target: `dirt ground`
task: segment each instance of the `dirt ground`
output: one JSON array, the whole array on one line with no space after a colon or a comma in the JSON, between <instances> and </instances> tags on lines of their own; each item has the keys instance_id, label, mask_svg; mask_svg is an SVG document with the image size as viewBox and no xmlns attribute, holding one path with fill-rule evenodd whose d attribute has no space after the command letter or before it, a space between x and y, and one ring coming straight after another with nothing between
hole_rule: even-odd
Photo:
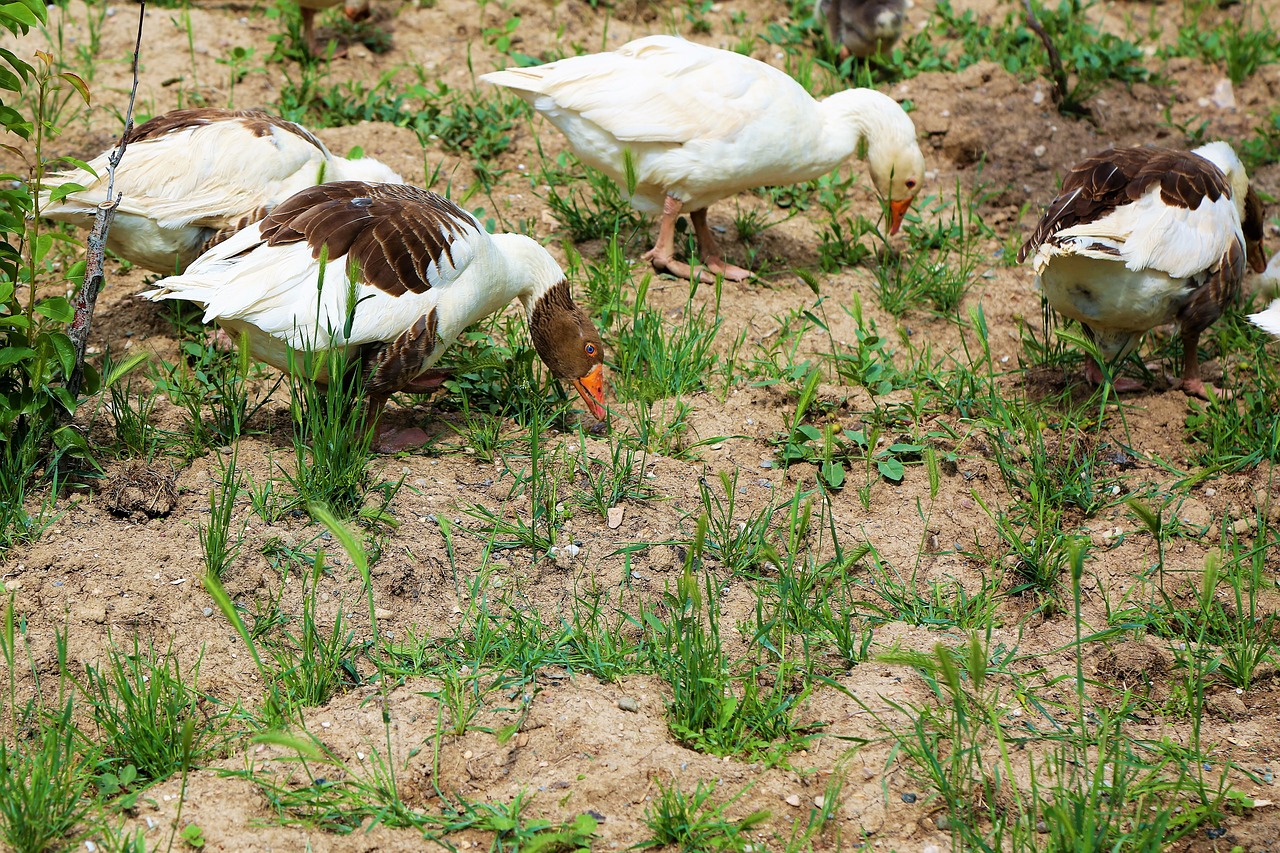
<instances>
[{"instance_id":1,"label":"dirt ground","mask_svg":"<svg viewBox=\"0 0 1280 853\"><path fill-rule=\"evenodd\" d=\"M801 818L855 738L873 741L853 757L838 817L843 849L950 850L951 834L936 828L937 810L894 761L865 709L833 689L814 693L802 716L829 722L828 733L784 770L704 755L678 745L664 722L665 683L643 676L606 684L587 676L545 671L517 736L504 742L480 730L441 740L434 770L435 682L412 678L389 695L392 745L409 805L436 808L433 785L475 801L511 802L522 790L536 795L526 814L562 820L588 810L599 817L599 849L621 849L649 837L642 818L660 783L715 780L723 796L751 786L729 813L771 810L765 837ZM955 74L927 73L885 88L895 99L910 99L929 169L927 191L950 197L984 183L990 193L977 211L994 232L961 311L982 304L996 361L1016 367L1021 353L1019 323L1040 324L1041 306L1028 272L994 260L1003 239L1031 227L1069 164L1108 145L1184 144L1170 124L1209 121L1207 138L1246 139L1280 100L1280 66L1266 66L1234 89L1234 105L1223 108L1211 101L1223 71L1191 60L1154 60L1167 82L1108 87L1092 101L1097 124L1063 117L1052 108L1045 79L1026 84L989 62ZM64 498L59 519L42 541L14 549L0 563L0 577L25 619L36 662L56 672L55 632L65 631L73 661L90 665L133 635L173 647L187 666L201 659L199 687L221 701L254 704L262 685L242 643L201 587L202 561L196 526L206 515L217 452L174 472L173 509L161 516L113 513L105 496L131 463L107 462L106 488ZM649 484L668 500L629 502L617 530L587 511L570 518L564 532L583 549L569 567L519 550L493 555L490 576L550 620L592 583L633 600L657 601L680 571L670 547L654 545L624 556L623 545L689 539L696 516L699 477L739 469L746 509L755 510L815 476L811 466L761 468L794 405L795 388L743 386L721 400L709 393L692 397L694 436L730 436L687 460L651 458ZM467 91L475 74L503 64L483 32L519 14L516 50L533 55L564 42L598 49L671 28L668 8L627 0L609 14L580 0L513 0L505 6L450 0L424 6L374 0L376 17L394 46L382 55L356 44L332 63L331 80L440 80ZM480 541L459 534L453 570L435 516L458 516L463 500L500 510L507 491L499 466L448 449L375 460L375 479L406 477L389 510L399 520L372 572L383 632L443 636L462 620L482 558ZM999 504L1008 498L991 461L969 446L932 499L923 467L910 467L902 483L875 482L868 511L849 488L831 498L835 526L846 542L871 541L887 563L927 580L953 578L972 586L978 569L956 550L998 544L993 522L971 495ZM266 57L279 24L258 5L203 1L190 9L191 43L175 9L148 10L137 107L149 116L177 107L197 91L209 105L267 106L279 95L279 65L228 88L227 51L243 45ZM182 816L204 828L208 850L416 851L424 845L418 832L378 826L346 836L280 825L255 787L218 771L278 763L279 749L237 743L229 754L189 779ZM101 21L92 106L69 121L56 149L85 159L114 143L128 94L136 7L118 2ZM1212 697L1203 737L1215 758L1270 773L1280 752L1280 684L1267 671L1249 691ZM1118 600L1153 562L1153 545L1120 504L1080 524L1095 541L1085 579L1085 633L1107 626L1105 602ZM316 132L337 153L358 145L420 186L432 173L457 196L476 179L466 159L392 125L367 123ZM1191 469L1185 396L1160 389L1127 398L1135 467L1126 474L1132 491L1170 479L1154 458ZM549 157L564 148L561 136L541 121L520 125L497 165L510 170L491 195L474 197L507 228L526 223L563 260L555 222L520 167L536 162L535 131ZM136 299L144 273L109 268L91 346L178 359L172 328L153 307ZM814 300L803 280L785 271L726 288L719 341L726 348L744 328L748 347L778 331L780 314ZM307 728L353 766L385 746L380 693L358 687L313 710ZM989 637L1037 658L1049 678L1074 672L1071 614L1043 616L1009 598ZM227 576L227 588L241 602L276 593L280 581L260 549L274 538L300 547L320 531L303 518L266 526L242 497L234 525L247 518L245 546ZM1189 494L1177 512L1194 523L1250 516L1272 487L1266 468L1208 479ZM869 661L837 679L871 707L932 701L926 685L910 668ZM1280 817L1273 806L1233 816L1215 841L1201 833L1177 849L1280 850ZM811 210L765 232L756 243L776 269L817 265L818 230ZM282 392L263 421L284 427L241 441L240 464L257 483L292 455ZM788 11L772 0L728 0L710 6L711 44L731 46L730 29L756 34ZM1117 684L1152 670L1161 656L1143 640L1098 649L1085 663L1087 673ZM339 606L366 631L360 578L334 547L333 571L319 582L326 619ZM177 807L180 782L175 776L151 791L135 819L153 845L164 842ZM883 331L899 324L878 309L869 269L855 266L821 278L821 290L836 300L855 291ZM897 624L876 630L876 646L930 651L937 642L960 643L964 634ZM1119 2L1091 8L1117 31L1179 14L1168 3ZM904 319L915 341L945 354L960 345L956 324L916 311ZM1180 538L1166 558L1174 573L1195 579L1215 539ZM743 251L733 239L735 207L769 209L765 199L745 195L711 207L710 223L726 228L731 259ZM89 42L91 9L74 0L59 18L67 51ZM754 599L741 579L727 579L726 625L747 621ZM477 717L477 727L497 729L517 721L514 700L496 694ZM654 280L648 301L665 312L683 309L686 290L680 282ZM1184 739L1184 723L1153 716L1131 730L1138 737ZM390 415L447 434L446 414L427 406ZM955 8L999 20L1009 7L988 0L956 0ZM1272 164L1251 177L1266 195L1280 196L1280 168ZM858 387L823 385L821 394L865 407L867 395ZM1261 800L1276 796L1269 786L1235 774L1238 789ZM461 849L488 847L489 835L465 832L450 839ZM296 612L301 591L295 577L283 590L282 609ZM876 210L867 179L855 188L855 209ZM836 338L853 338L852 320L832 311ZM909 12L912 26L924 24L934 3L921 0ZM778 62L778 49L757 40L755 57ZM32 33L18 51L49 48L45 36ZM643 234L625 249L632 259L648 248ZM178 419L178 410L161 402L158 419ZM1280 22L1276 0L1255 7ZM1211 379L1225 368L1216 359L1206 366Z\"/></svg>"}]
</instances>

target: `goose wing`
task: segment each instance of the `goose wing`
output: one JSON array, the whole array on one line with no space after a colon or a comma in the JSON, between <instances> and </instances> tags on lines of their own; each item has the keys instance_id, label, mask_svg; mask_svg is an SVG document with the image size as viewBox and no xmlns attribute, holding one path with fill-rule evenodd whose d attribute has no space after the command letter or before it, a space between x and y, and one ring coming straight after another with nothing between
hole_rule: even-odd
<instances>
[{"instance_id":1,"label":"goose wing","mask_svg":"<svg viewBox=\"0 0 1280 853\"><path fill-rule=\"evenodd\" d=\"M205 304L205 322L240 319L297 348L307 343L320 349L334 343L353 345L396 339L435 306L442 289L469 285L464 275L480 255L491 250L491 239L474 217L446 199L417 187L352 181L313 186L284 201L259 225L243 230L196 260L184 274L160 280L155 290L143 294L152 299L185 299Z\"/></svg>"},{"instance_id":2,"label":"goose wing","mask_svg":"<svg viewBox=\"0 0 1280 853\"><path fill-rule=\"evenodd\" d=\"M116 177L115 192L122 194L120 211L154 219L162 228L178 228L192 225L218 229L237 224L246 216L269 208L273 203L303 187L323 181L330 153L311 133L294 123L258 110L191 109L167 113L134 128ZM50 217L86 212L105 200L108 155L106 151L89 163L98 176L79 169L52 176L48 185L74 180L86 188L43 210Z\"/></svg>"},{"instance_id":3,"label":"goose wing","mask_svg":"<svg viewBox=\"0 0 1280 853\"><path fill-rule=\"evenodd\" d=\"M1218 266L1233 246L1241 243L1239 214L1225 176L1213 163L1193 153L1157 148L1109 149L1076 165L1064 179L1061 191L1019 253L1020 261L1043 247L1083 253L1098 252L1124 262L1130 270L1156 269L1176 278L1185 278Z\"/></svg>"}]
</instances>

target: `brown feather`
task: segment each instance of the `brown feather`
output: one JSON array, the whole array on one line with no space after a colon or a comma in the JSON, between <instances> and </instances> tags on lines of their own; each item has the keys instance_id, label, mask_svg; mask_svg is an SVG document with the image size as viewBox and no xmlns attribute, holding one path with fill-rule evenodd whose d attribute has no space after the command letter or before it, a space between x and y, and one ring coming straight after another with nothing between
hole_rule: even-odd
<instances>
[{"instance_id":1,"label":"brown feather","mask_svg":"<svg viewBox=\"0 0 1280 853\"><path fill-rule=\"evenodd\" d=\"M257 137L269 136L273 129L277 128L298 136L322 151L324 147L316 137L300 125L263 111L254 109L236 110L217 108L196 108L170 111L133 128L126 140L131 143L160 138L171 133L224 121L238 121Z\"/></svg>"},{"instance_id":2,"label":"brown feather","mask_svg":"<svg viewBox=\"0 0 1280 853\"><path fill-rule=\"evenodd\" d=\"M454 263L451 247L459 230L480 228L474 218L450 201L428 191L410 186L349 181L325 184L303 190L281 203L261 224L261 236L272 246L304 241L312 248L313 257L320 257L321 248L326 246L330 260L347 255L359 265L363 281L393 296L424 292L430 288L428 270L431 264Z\"/></svg>"},{"instance_id":3,"label":"brown feather","mask_svg":"<svg viewBox=\"0 0 1280 853\"><path fill-rule=\"evenodd\" d=\"M408 329L391 342L373 347L365 356L367 373L366 388L369 396L385 396L396 392L424 372L426 363L439 344L437 312L434 308L428 314L421 317Z\"/></svg>"},{"instance_id":4,"label":"brown feather","mask_svg":"<svg viewBox=\"0 0 1280 853\"><path fill-rule=\"evenodd\" d=\"M1121 206L1138 200L1158 184L1164 204L1195 210L1206 197L1213 202L1223 195L1230 196L1230 188L1223 173L1210 161L1189 152L1153 147L1109 149L1089 158L1072 168L1064 179L1059 194L1047 209L1032 235L1020 249L1017 259L1021 262L1059 231L1102 218Z\"/></svg>"}]
</instances>

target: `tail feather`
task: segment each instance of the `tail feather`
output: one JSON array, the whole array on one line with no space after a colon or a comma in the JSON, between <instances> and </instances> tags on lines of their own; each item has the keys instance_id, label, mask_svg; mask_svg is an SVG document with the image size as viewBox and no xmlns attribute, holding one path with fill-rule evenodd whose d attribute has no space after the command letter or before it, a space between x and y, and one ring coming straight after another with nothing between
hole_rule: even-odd
<instances>
[{"instance_id":1,"label":"tail feather","mask_svg":"<svg viewBox=\"0 0 1280 853\"><path fill-rule=\"evenodd\" d=\"M1249 320L1265 331L1280 338L1280 299L1277 299L1266 309L1261 312L1249 315Z\"/></svg>"}]
</instances>

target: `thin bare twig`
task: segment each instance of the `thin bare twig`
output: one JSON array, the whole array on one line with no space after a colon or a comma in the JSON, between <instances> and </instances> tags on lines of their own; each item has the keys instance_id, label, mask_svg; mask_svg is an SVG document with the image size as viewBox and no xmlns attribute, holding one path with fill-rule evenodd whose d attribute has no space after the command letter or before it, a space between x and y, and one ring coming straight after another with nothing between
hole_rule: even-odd
<instances>
[{"instance_id":1,"label":"thin bare twig","mask_svg":"<svg viewBox=\"0 0 1280 853\"><path fill-rule=\"evenodd\" d=\"M1069 97L1068 78L1060 57L1055 45L1036 17L1030 0L1023 0L1026 8L1026 18L1028 27L1038 36L1044 45L1048 56L1050 71L1054 85L1054 98L1055 104L1064 104Z\"/></svg>"},{"instance_id":2,"label":"thin bare twig","mask_svg":"<svg viewBox=\"0 0 1280 853\"><path fill-rule=\"evenodd\" d=\"M120 200L118 196L113 198L116 168L122 160L133 125L133 112L139 81L139 58L146 4L144 0L139 5L139 21L132 66L133 81L122 135L118 146L108 157L108 178L106 199L98 205L93 228L87 241L88 247L84 283L73 301L74 316L68 332L75 354L74 368L67 382L67 389L72 400L77 399L83 379L85 353L96 300L104 283L105 247L107 236Z\"/></svg>"}]
</instances>

